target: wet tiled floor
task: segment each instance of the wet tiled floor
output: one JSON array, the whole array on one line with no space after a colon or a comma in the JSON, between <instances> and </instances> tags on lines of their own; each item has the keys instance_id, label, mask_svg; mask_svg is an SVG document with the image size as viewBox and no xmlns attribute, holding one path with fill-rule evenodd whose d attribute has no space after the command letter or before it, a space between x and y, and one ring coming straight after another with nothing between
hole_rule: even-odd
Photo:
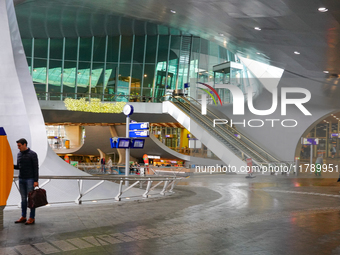
<instances>
[{"instance_id":1,"label":"wet tiled floor","mask_svg":"<svg viewBox=\"0 0 340 255\"><path fill-rule=\"evenodd\" d=\"M4 229L0 231L0 254L124 254L276 254L340 254L340 186L335 179L310 176L312 178L296 178L292 176L264 176L260 175L253 179L247 179L242 176L218 174L214 175L196 175L181 182L175 189L176 194L160 199L153 199L140 202L135 201L120 203L102 203L65 206L53 206L37 209L36 224L32 226L13 224L20 215L20 209L8 209L4 211Z\"/></svg>"}]
</instances>

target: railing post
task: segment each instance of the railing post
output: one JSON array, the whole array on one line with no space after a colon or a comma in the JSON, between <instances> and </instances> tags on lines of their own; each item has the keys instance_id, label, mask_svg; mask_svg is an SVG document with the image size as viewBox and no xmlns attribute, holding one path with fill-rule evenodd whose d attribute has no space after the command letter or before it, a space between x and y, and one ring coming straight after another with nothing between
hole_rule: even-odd
<instances>
[{"instance_id":1,"label":"railing post","mask_svg":"<svg viewBox=\"0 0 340 255\"><path fill-rule=\"evenodd\" d=\"M41 188L43 187L51 181L51 179L48 179L48 180L44 182L44 183L40 185L40 189Z\"/></svg>"},{"instance_id":2,"label":"railing post","mask_svg":"<svg viewBox=\"0 0 340 255\"><path fill-rule=\"evenodd\" d=\"M121 178L120 182L119 191L116 197L115 198L116 201L121 201L122 189L123 180Z\"/></svg>"},{"instance_id":3,"label":"railing post","mask_svg":"<svg viewBox=\"0 0 340 255\"><path fill-rule=\"evenodd\" d=\"M174 179L171 185L171 189L168 191L171 193L175 193L173 190L175 185L176 179Z\"/></svg>"},{"instance_id":4,"label":"railing post","mask_svg":"<svg viewBox=\"0 0 340 255\"><path fill-rule=\"evenodd\" d=\"M76 199L75 202L76 204L80 204L82 203L81 199L83 195L82 194L82 190L83 184L82 180L78 179L77 182L78 180L79 195Z\"/></svg>"},{"instance_id":5,"label":"railing post","mask_svg":"<svg viewBox=\"0 0 340 255\"><path fill-rule=\"evenodd\" d=\"M163 190L159 193L164 196L165 194L166 189L169 183L169 180L166 180L164 184Z\"/></svg>"},{"instance_id":6,"label":"railing post","mask_svg":"<svg viewBox=\"0 0 340 255\"><path fill-rule=\"evenodd\" d=\"M151 179L149 178L147 186L146 191L142 196L145 198L148 198L148 194L150 190L152 183Z\"/></svg>"}]
</instances>

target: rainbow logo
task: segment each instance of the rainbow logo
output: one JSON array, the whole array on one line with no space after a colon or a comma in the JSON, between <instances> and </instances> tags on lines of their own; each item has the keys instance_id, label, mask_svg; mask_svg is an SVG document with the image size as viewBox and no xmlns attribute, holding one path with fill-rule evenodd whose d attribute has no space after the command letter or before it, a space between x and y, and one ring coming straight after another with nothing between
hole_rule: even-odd
<instances>
[{"instance_id":1,"label":"rainbow logo","mask_svg":"<svg viewBox=\"0 0 340 255\"><path fill-rule=\"evenodd\" d=\"M220 97L215 89L209 85L204 83L199 82L197 83L201 84L211 90L217 97L221 105L222 105L222 102ZM200 89L207 93L213 100L215 104L216 106L217 104L217 103L213 95L209 90L202 88L199 87L199 89Z\"/></svg>"}]
</instances>

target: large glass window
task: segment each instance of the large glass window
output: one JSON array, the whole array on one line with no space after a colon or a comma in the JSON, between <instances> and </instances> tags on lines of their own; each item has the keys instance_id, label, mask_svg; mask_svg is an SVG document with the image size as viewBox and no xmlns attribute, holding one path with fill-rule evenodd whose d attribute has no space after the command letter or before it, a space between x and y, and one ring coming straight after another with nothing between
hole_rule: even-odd
<instances>
[{"instance_id":1,"label":"large glass window","mask_svg":"<svg viewBox=\"0 0 340 255\"><path fill-rule=\"evenodd\" d=\"M50 42L50 57L48 75L48 90L50 93L50 99L52 100L56 100L60 99L61 86L62 74L62 66L63 44L63 40L61 39L51 39Z\"/></svg>"},{"instance_id":2,"label":"large glass window","mask_svg":"<svg viewBox=\"0 0 340 255\"><path fill-rule=\"evenodd\" d=\"M171 39L171 43L169 59L168 70L168 76L167 89L174 90L176 89L177 74L178 70L179 58L181 53L180 49L181 45L181 37L179 36L172 36Z\"/></svg>"},{"instance_id":3,"label":"large glass window","mask_svg":"<svg viewBox=\"0 0 340 255\"><path fill-rule=\"evenodd\" d=\"M157 53L157 37L159 36L148 36L147 39L146 49L145 62L145 67L143 78L144 78L143 89L143 96L147 97L148 101L152 101L151 97L153 96L153 88L155 72L155 64Z\"/></svg>"},{"instance_id":4,"label":"large glass window","mask_svg":"<svg viewBox=\"0 0 340 255\"><path fill-rule=\"evenodd\" d=\"M48 39L35 39L34 48L34 65L32 75L32 77L36 92L39 99L45 99L46 94L44 93L46 90L47 66L48 43Z\"/></svg>"},{"instance_id":5,"label":"large glass window","mask_svg":"<svg viewBox=\"0 0 340 255\"><path fill-rule=\"evenodd\" d=\"M119 98L115 98L116 92L116 83L118 83L118 60L119 54L120 36L117 36L113 37L108 37L107 61L105 73L105 100L114 101L114 100L119 101Z\"/></svg>"},{"instance_id":6,"label":"large glass window","mask_svg":"<svg viewBox=\"0 0 340 255\"><path fill-rule=\"evenodd\" d=\"M169 44L169 36L160 36L159 39L158 51L158 55L157 60L158 60L156 77L155 88L155 92L154 94L156 98L161 98L165 93L167 81L170 85L172 83L172 79L174 78L172 73L167 75L167 63Z\"/></svg>"},{"instance_id":7,"label":"large glass window","mask_svg":"<svg viewBox=\"0 0 340 255\"><path fill-rule=\"evenodd\" d=\"M93 62L91 78L91 82L92 92L95 95L91 95L91 97L95 96L96 97L102 99L104 90L104 75L104 69L105 55L106 41L106 37L95 37L94 41Z\"/></svg>"},{"instance_id":8,"label":"large glass window","mask_svg":"<svg viewBox=\"0 0 340 255\"><path fill-rule=\"evenodd\" d=\"M132 72L131 87L130 94L135 96L136 97L132 99L135 101L141 100L145 101L145 98L141 97L141 85L143 78L143 64L145 40L145 36L135 36L134 51L132 69L133 67Z\"/></svg>"},{"instance_id":9,"label":"large glass window","mask_svg":"<svg viewBox=\"0 0 340 255\"><path fill-rule=\"evenodd\" d=\"M32 39L23 39L23 43L34 84L39 99L45 99L47 94L53 99L60 99L61 91L65 97L77 98L90 96L110 101L153 101L152 97L159 99L177 88L184 89L184 84L191 81L192 97L198 95L194 85L197 80L201 82L213 82L212 66L225 61L235 61L235 55L215 43L196 37L180 35L179 31L162 26L158 26L159 35L128 35L103 37L73 38L50 38L50 51L48 51L48 39L35 39L33 61L32 57ZM243 89L250 84L243 80L246 70L238 70L230 74L235 82ZM63 59L63 47L65 47L65 54ZM222 77L216 77L217 80Z\"/></svg>"},{"instance_id":10,"label":"large glass window","mask_svg":"<svg viewBox=\"0 0 340 255\"><path fill-rule=\"evenodd\" d=\"M63 90L65 97L74 97L75 90L76 86L77 66L78 44L78 38L66 38L65 43L65 61L64 65L63 82Z\"/></svg>"},{"instance_id":11,"label":"large glass window","mask_svg":"<svg viewBox=\"0 0 340 255\"><path fill-rule=\"evenodd\" d=\"M81 38L79 48L80 48L79 59L79 66L77 76L77 92L80 93L90 93L89 87L90 83L90 78L91 58L92 42L92 38Z\"/></svg>"}]
</instances>

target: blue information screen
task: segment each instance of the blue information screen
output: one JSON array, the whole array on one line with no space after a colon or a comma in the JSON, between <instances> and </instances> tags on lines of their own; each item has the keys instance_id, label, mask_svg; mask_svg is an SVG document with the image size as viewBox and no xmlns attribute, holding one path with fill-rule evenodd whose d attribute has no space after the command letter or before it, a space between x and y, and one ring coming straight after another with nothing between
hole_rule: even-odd
<instances>
[{"instance_id":1,"label":"blue information screen","mask_svg":"<svg viewBox=\"0 0 340 255\"><path fill-rule=\"evenodd\" d=\"M131 131L129 132L129 136L133 138L144 137L149 137L149 131L147 130L142 130L140 131Z\"/></svg>"},{"instance_id":2,"label":"blue information screen","mask_svg":"<svg viewBox=\"0 0 340 255\"><path fill-rule=\"evenodd\" d=\"M129 125L129 129L132 130L149 129L149 122L145 122L143 123L130 123Z\"/></svg>"},{"instance_id":3,"label":"blue information screen","mask_svg":"<svg viewBox=\"0 0 340 255\"><path fill-rule=\"evenodd\" d=\"M132 141L128 138L118 138L117 144L117 148L129 148L130 146L130 141Z\"/></svg>"},{"instance_id":4,"label":"blue information screen","mask_svg":"<svg viewBox=\"0 0 340 255\"><path fill-rule=\"evenodd\" d=\"M142 149L144 147L145 141L144 139L133 139L131 144L131 148L138 149Z\"/></svg>"}]
</instances>

